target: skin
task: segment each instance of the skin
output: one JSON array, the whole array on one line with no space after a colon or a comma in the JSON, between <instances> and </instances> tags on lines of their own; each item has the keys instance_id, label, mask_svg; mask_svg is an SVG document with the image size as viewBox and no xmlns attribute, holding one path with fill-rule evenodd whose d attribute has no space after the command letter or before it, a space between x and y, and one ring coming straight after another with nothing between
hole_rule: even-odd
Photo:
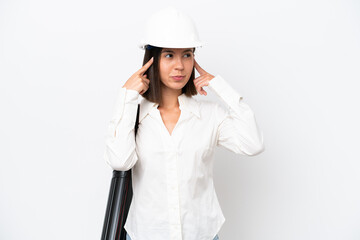
<instances>
[{"instance_id":1,"label":"skin","mask_svg":"<svg viewBox=\"0 0 360 240\"><path fill-rule=\"evenodd\" d=\"M194 57L193 48L163 48L161 54L159 64L160 76L162 84L162 102L159 104L158 109L165 125L168 130L170 135L177 122L180 115L180 112L178 100L178 96L181 95L181 90L189 80L194 66L200 76L194 79L194 84L198 93L206 96L207 92L203 88L204 86L208 86L209 82L215 77L199 66ZM147 63L130 77L124 85L124 88L136 90L142 95L149 87L150 80L146 78L146 74L144 74L151 65L153 61L152 57ZM184 75L185 77L180 81L175 81L171 76Z\"/></svg>"},{"instance_id":2,"label":"skin","mask_svg":"<svg viewBox=\"0 0 360 240\"><path fill-rule=\"evenodd\" d=\"M178 108L179 104L177 98L181 94L181 90L186 84L189 80L194 64L194 58L193 49L187 48L172 49L168 48L164 48L161 53L159 61L159 67L160 77L162 84L162 95L163 101L159 105L159 109L163 109L170 110L176 108ZM176 76L179 75L185 76L181 81L177 81L172 78L172 76Z\"/></svg>"}]
</instances>

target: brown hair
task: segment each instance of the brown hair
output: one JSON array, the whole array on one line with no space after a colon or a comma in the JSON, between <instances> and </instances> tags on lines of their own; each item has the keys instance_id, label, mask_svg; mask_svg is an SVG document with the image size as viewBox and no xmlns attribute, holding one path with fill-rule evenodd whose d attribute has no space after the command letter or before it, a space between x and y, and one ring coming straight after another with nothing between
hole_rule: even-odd
<instances>
[{"instance_id":1,"label":"brown hair","mask_svg":"<svg viewBox=\"0 0 360 240\"><path fill-rule=\"evenodd\" d=\"M147 45L145 49L145 52L143 61L143 65L147 63L153 56L154 58L153 62L145 73L150 81L149 87L147 91L141 95L151 102L160 103L162 99L161 84L159 69L159 62L162 48L153 46ZM198 94L193 81L195 78L195 68L193 68L191 75L187 83L182 89L182 93L185 93L186 96L192 96ZM195 47L194 50L195 53Z\"/></svg>"}]
</instances>

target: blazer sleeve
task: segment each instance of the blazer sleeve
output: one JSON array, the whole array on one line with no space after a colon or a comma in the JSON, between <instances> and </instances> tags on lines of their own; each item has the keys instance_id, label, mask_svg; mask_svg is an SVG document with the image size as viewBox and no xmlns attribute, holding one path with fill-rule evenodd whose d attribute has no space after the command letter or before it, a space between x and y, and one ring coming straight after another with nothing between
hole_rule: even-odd
<instances>
[{"instance_id":1,"label":"blazer sleeve","mask_svg":"<svg viewBox=\"0 0 360 240\"><path fill-rule=\"evenodd\" d=\"M139 94L138 91L122 87L119 91L115 104L112 117L109 123L106 136L106 143L104 155L105 160L114 170L121 171L126 171L130 169L134 166L138 159L136 148L134 132L138 103L138 98Z\"/></svg>"},{"instance_id":2,"label":"blazer sleeve","mask_svg":"<svg viewBox=\"0 0 360 240\"><path fill-rule=\"evenodd\" d=\"M216 115L217 123L217 131L216 136L217 142L217 146L222 146L235 153L238 154L251 156L259 154L265 150L263 139L263 134L257 124L254 113L250 107L243 101L243 97L238 93L219 75L210 80L208 87L226 104L227 109L224 109L220 104L216 103L214 111Z\"/></svg>"}]
</instances>

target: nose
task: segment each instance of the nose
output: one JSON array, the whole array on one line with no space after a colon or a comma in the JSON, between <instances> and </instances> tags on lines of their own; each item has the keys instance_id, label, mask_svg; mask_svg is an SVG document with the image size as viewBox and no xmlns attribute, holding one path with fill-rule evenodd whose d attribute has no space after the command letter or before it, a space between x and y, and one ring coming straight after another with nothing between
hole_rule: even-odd
<instances>
[{"instance_id":1,"label":"nose","mask_svg":"<svg viewBox=\"0 0 360 240\"><path fill-rule=\"evenodd\" d=\"M183 70L184 68L183 60L182 57L177 57L175 61L175 69L178 70Z\"/></svg>"}]
</instances>

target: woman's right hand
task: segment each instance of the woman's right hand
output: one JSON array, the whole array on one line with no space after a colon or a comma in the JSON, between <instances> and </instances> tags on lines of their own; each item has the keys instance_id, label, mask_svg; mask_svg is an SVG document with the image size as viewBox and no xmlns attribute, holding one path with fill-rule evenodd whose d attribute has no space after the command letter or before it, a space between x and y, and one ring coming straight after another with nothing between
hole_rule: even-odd
<instances>
[{"instance_id":1,"label":"woman's right hand","mask_svg":"<svg viewBox=\"0 0 360 240\"><path fill-rule=\"evenodd\" d=\"M139 92L139 94L143 94L144 93L148 90L149 86L150 80L146 78L148 76L143 74L146 72L153 62L153 56L147 63L130 77L126 82L123 87L127 88L125 89L130 89L135 90Z\"/></svg>"}]
</instances>

